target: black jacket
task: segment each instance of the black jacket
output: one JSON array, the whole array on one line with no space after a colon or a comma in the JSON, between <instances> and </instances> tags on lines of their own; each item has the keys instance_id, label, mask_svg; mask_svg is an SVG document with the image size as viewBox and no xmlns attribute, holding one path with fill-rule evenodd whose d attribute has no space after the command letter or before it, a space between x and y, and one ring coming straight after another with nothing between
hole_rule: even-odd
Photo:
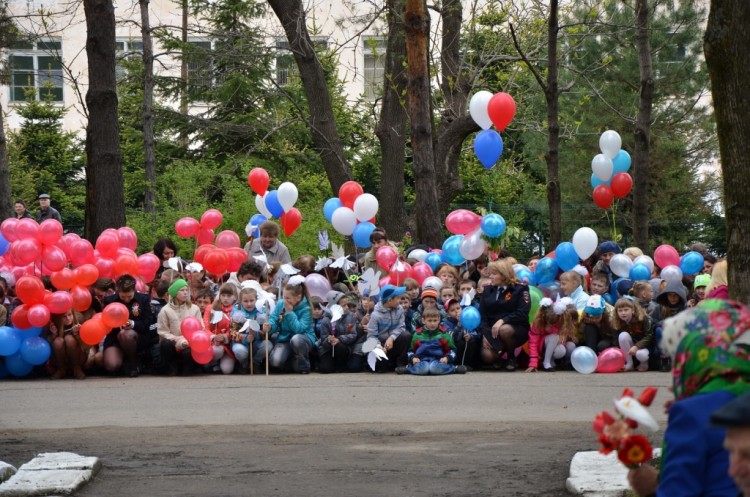
<instances>
[{"instance_id":1,"label":"black jacket","mask_svg":"<svg viewBox=\"0 0 750 497\"><path fill-rule=\"evenodd\" d=\"M498 287L488 285L480 297L479 308L481 319L481 328L490 330L497 320L502 319L506 323L514 326L529 329L529 315L531 307L531 301L528 286L521 284L512 284L502 290Z\"/></svg>"},{"instance_id":2,"label":"black jacket","mask_svg":"<svg viewBox=\"0 0 750 497\"><path fill-rule=\"evenodd\" d=\"M155 320L151 308L151 303L149 297L145 294L136 292L132 300L127 304L121 301L117 292L113 295L106 297L103 302L104 307L111 303L116 302L123 303L129 310L129 319L134 322L134 329L138 335L139 348L144 345L148 345L159 340L158 334L152 325ZM114 328L107 336L105 342L105 347L116 343L120 328Z\"/></svg>"}]
</instances>

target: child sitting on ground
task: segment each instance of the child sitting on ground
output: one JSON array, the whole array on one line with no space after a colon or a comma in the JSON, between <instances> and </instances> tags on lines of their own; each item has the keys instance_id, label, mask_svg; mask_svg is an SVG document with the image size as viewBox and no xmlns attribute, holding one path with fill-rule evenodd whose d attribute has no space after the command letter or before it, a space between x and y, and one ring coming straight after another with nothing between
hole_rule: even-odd
<instances>
[{"instance_id":1,"label":"child sitting on ground","mask_svg":"<svg viewBox=\"0 0 750 497\"><path fill-rule=\"evenodd\" d=\"M586 306L580 318L579 331L579 336L583 338L585 345L597 353L599 353L605 349L613 346L611 334L610 319L611 315L606 303L600 294L590 296Z\"/></svg>"},{"instance_id":2,"label":"child sitting on ground","mask_svg":"<svg viewBox=\"0 0 750 497\"><path fill-rule=\"evenodd\" d=\"M456 349L457 355L460 359L455 362L472 369L475 367L475 359L480 341L480 335L478 329L470 331L466 330L460 322L462 310L459 300L455 299L449 299L444 306L446 314L441 323L444 328L451 333Z\"/></svg>"},{"instance_id":3,"label":"child sitting on ground","mask_svg":"<svg viewBox=\"0 0 750 497\"><path fill-rule=\"evenodd\" d=\"M403 285L406 289L406 296L408 296L410 300L410 306L413 311L417 311L418 307L420 303L420 290L419 283L413 278L407 278L403 280Z\"/></svg>"},{"instance_id":4,"label":"child sitting on ground","mask_svg":"<svg viewBox=\"0 0 750 497\"><path fill-rule=\"evenodd\" d=\"M239 301L234 307L232 313L231 350L238 363L239 371L246 374L250 368L249 359L250 347L252 347L253 357L253 372L261 367L265 359L265 337L261 329L256 331L250 327L243 330L246 320L254 320L260 328L266 321L266 315L256 306L258 294L256 289L244 286L239 293Z\"/></svg>"},{"instance_id":5,"label":"child sitting on ground","mask_svg":"<svg viewBox=\"0 0 750 497\"><path fill-rule=\"evenodd\" d=\"M207 308L203 318L205 327L211 334L211 342L213 349L213 358L208 366L209 370L226 374L232 373L235 361L231 351L230 342L231 314L237 299L237 290L235 285L231 283L225 283L220 287L219 294L211 307Z\"/></svg>"},{"instance_id":6,"label":"child sitting on ground","mask_svg":"<svg viewBox=\"0 0 750 497\"><path fill-rule=\"evenodd\" d=\"M320 361L319 372L323 374L349 370L351 365L349 361L352 347L357 339L357 320L353 312L356 307L356 300L354 300L355 308L350 307L350 297L339 292L334 292L333 298L329 298L328 309L330 310L335 305L341 306L342 314L336 322L332 322L333 312L326 313L321 326L320 336L319 357ZM357 366L361 369L361 364L357 362Z\"/></svg>"},{"instance_id":7,"label":"child sitting on ground","mask_svg":"<svg viewBox=\"0 0 750 497\"><path fill-rule=\"evenodd\" d=\"M437 309L438 297L438 292L432 288L425 288L421 294L421 303L418 309L414 314L412 320L414 330L417 330L423 326L422 315L427 309Z\"/></svg>"},{"instance_id":8,"label":"child sitting on ground","mask_svg":"<svg viewBox=\"0 0 750 497\"><path fill-rule=\"evenodd\" d=\"M618 300L615 305L615 312L612 318L612 328L617 338L618 344L626 359L623 371L632 371L634 367L633 358L639 360L638 371L648 371L649 347L653 340L653 333L648 316L643 311L631 298L624 297Z\"/></svg>"},{"instance_id":9,"label":"child sitting on ground","mask_svg":"<svg viewBox=\"0 0 750 497\"><path fill-rule=\"evenodd\" d=\"M381 347L387 355L389 364L385 364L380 368L387 367L394 362L396 366L405 366L407 362L406 354L412 336L405 330L404 315L400 302L399 297L405 293L405 288L386 284L380 291L380 301L376 306L369 320L367 328L367 341L372 343L377 347ZM378 364L383 364L379 360Z\"/></svg>"},{"instance_id":10,"label":"child sitting on ground","mask_svg":"<svg viewBox=\"0 0 750 497\"><path fill-rule=\"evenodd\" d=\"M562 359L570 356L575 348L577 340L576 335L576 324L578 320L578 313L575 305L570 298L565 297L554 303L548 297L541 300L539 309L529 331L529 366L526 372L536 372L538 367L538 358L543 352L544 356L542 364L543 371L551 372L556 370L553 360Z\"/></svg>"},{"instance_id":11,"label":"child sitting on ground","mask_svg":"<svg viewBox=\"0 0 750 497\"><path fill-rule=\"evenodd\" d=\"M412 338L408 354L409 367L397 367L397 374L409 373L415 375L444 375L454 373L462 374L466 372L465 366L457 366L453 365L456 355L456 349L451 334L440 325L440 312L436 309L426 309L423 315L424 326L417 331Z\"/></svg>"}]
</instances>

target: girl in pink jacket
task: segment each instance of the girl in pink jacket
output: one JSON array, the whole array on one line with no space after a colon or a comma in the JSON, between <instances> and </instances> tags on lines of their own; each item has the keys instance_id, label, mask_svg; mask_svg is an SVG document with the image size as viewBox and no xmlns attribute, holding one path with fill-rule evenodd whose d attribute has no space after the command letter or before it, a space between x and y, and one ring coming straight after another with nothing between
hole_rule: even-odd
<instances>
[{"instance_id":1,"label":"girl in pink jacket","mask_svg":"<svg viewBox=\"0 0 750 497\"><path fill-rule=\"evenodd\" d=\"M575 305L570 298L565 297L554 303L548 297L541 300L539 310L531 326L529 333L529 367L525 372L537 372L539 355L544 352L544 357L542 365L544 371L555 371L554 360L569 356L575 348L577 340L575 331L578 319L578 313Z\"/></svg>"}]
</instances>

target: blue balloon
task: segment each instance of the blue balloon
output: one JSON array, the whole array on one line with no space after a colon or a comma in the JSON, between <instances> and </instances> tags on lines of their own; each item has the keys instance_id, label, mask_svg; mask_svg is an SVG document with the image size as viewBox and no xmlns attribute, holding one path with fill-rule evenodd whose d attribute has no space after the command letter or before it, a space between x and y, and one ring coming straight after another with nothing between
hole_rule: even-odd
<instances>
[{"instance_id":1,"label":"blue balloon","mask_svg":"<svg viewBox=\"0 0 750 497\"><path fill-rule=\"evenodd\" d=\"M501 215L495 213L491 213L484 216L481 222L481 231L489 238L495 238L500 236L506 231L506 222Z\"/></svg>"},{"instance_id":2,"label":"blue balloon","mask_svg":"<svg viewBox=\"0 0 750 497\"><path fill-rule=\"evenodd\" d=\"M11 355L6 358L5 364L7 369L12 375L17 377L21 377L25 376L29 374L33 368L33 366L22 359L21 354L17 352L16 354Z\"/></svg>"},{"instance_id":3,"label":"blue balloon","mask_svg":"<svg viewBox=\"0 0 750 497\"><path fill-rule=\"evenodd\" d=\"M651 273L648 267L644 264L639 263L634 265L631 269L629 273L629 278L634 281L645 281L650 279Z\"/></svg>"},{"instance_id":4,"label":"blue balloon","mask_svg":"<svg viewBox=\"0 0 750 497\"><path fill-rule=\"evenodd\" d=\"M570 242L562 242L557 247L555 251L555 259L560 269L564 271L572 270L579 262L579 257L572 243Z\"/></svg>"},{"instance_id":5,"label":"blue balloon","mask_svg":"<svg viewBox=\"0 0 750 497\"><path fill-rule=\"evenodd\" d=\"M607 293L603 295L604 300L611 305L614 305L616 301L616 299L613 299L612 295L609 293Z\"/></svg>"},{"instance_id":6,"label":"blue balloon","mask_svg":"<svg viewBox=\"0 0 750 497\"><path fill-rule=\"evenodd\" d=\"M474 141L474 151L478 159L486 169L491 169L499 159L503 150L503 142L500 134L493 130L484 130L478 133Z\"/></svg>"},{"instance_id":7,"label":"blue balloon","mask_svg":"<svg viewBox=\"0 0 750 497\"><path fill-rule=\"evenodd\" d=\"M1 359L0 362L0 379L2 379L8 376L9 373L3 361Z\"/></svg>"},{"instance_id":8,"label":"blue balloon","mask_svg":"<svg viewBox=\"0 0 750 497\"><path fill-rule=\"evenodd\" d=\"M40 336L42 332L42 327L29 327L31 328L23 329L15 328L19 334L22 342L27 338L36 337Z\"/></svg>"},{"instance_id":9,"label":"blue balloon","mask_svg":"<svg viewBox=\"0 0 750 497\"><path fill-rule=\"evenodd\" d=\"M460 318L461 324L466 330L471 331L476 329L479 325L481 321L481 317L479 312L474 306L468 306L464 308L463 307Z\"/></svg>"},{"instance_id":10,"label":"blue balloon","mask_svg":"<svg viewBox=\"0 0 750 497\"><path fill-rule=\"evenodd\" d=\"M370 236L375 229L376 228L374 224L369 222L361 222L356 225L352 234L353 241L357 247L362 248L369 248L371 245Z\"/></svg>"},{"instance_id":11,"label":"blue balloon","mask_svg":"<svg viewBox=\"0 0 750 497\"><path fill-rule=\"evenodd\" d=\"M521 282L527 285L532 286L536 285L536 277L534 273L528 269L522 268L515 272L517 276Z\"/></svg>"},{"instance_id":12,"label":"blue balloon","mask_svg":"<svg viewBox=\"0 0 750 497\"><path fill-rule=\"evenodd\" d=\"M255 238L260 238L260 233L259 229L260 225L268 220L264 215L260 214L255 214L250 218L249 223L254 226L258 226L252 235Z\"/></svg>"},{"instance_id":13,"label":"blue balloon","mask_svg":"<svg viewBox=\"0 0 750 497\"><path fill-rule=\"evenodd\" d=\"M8 250L10 245L10 244L3 236L1 232L0 234L0 256L4 255Z\"/></svg>"},{"instance_id":14,"label":"blue balloon","mask_svg":"<svg viewBox=\"0 0 750 497\"><path fill-rule=\"evenodd\" d=\"M603 181L594 173L592 173L591 178L591 184L594 189L598 186L603 185L610 185L611 183L611 179L607 181Z\"/></svg>"},{"instance_id":15,"label":"blue balloon","mask_svg":"<svg viewBox=\"0 0 750 497\"><path fill-rule=\"evenodd\" d=\"M684 274L689 275L693 275L699 273L703 269L704 265L704 257L699 253L694 251L690 251L683 255L680 260L680 268Z\"/></svg>"},{"instance_id":16,"label":"blue balloon","mask_svg":"<svg viewBox=\"0 0 750 497\"><path fill-rule=\"evenodd\" d=\"M17 329L7 326L2 326L0 329L0 355L5 356L9 356L17 353L21 346L22 342L21 334L19 333Z\"/></svg>"},{"instance_id":17,"label":"blue balloon","mask_svg":"<svg viewBox=\"0 0 750 497\"><path fill-rule=\"evenodd\" d=\"M51 351L49 343L43 337L32 337L24 340L21 346L20 351L21 358L26 362L33 365L40 365L45 363L49 359Z\"/></svg>"},{"instance_id":18,"label":"blue balloon","mask_svg":"<svg viewBox=\"0 0 750 497\"><path fill-rule=\"evenodd\" d=\"M535 272L537 283L540 284L548 283L553 281L557 275L559 268L555 260L549 257L543 257L537 264L535 268Z\"/></svg>"},{"instance_id":19,"label":"blue balloon","mask_svg":"<svg viewBox=\"0 0 750 497\"><path fill-rule=\"evenodd\" d=\"M609 293L611 296L613 300L613 302L616 302L620 297L620 296L617 289L618 284L622 281L628 280L630 278L620 277L613 281L610 285L610 289Z\"/></svg>"},{"instance_id":20,"label":"blue balloon","mask_svg":"<svg viewBox=\"0 0 750 497\"><path fill-rule=\"evenodd\" d=\"M570 358L571 364L576 371L582 374L589 374L594 372L598 364L598 358L595 352L591 348L584 346L579 346L574 349Z\"/></svg>"},{"instance_id":21,"label":"blue balloon","mask_svg":"<svg viewBox=\"0 0 750 497\"><path fill-rule=\"evenodd\" d=\"M324 216L330 224L332 221L332 216L336 209L343 206L343 205L339 198L331 198L326 201L323 207Z\"/></svg>"},{"instance_id":22,"label":"blue balloon","mask_svg":"<svg viewBox=\"0 0 750 497\"><path fill-rule=\"evenodd\" d=\"M618 153L612 160L614 167L613 171L613 175L622 172L626 172L630 169L631 165L631 158L627 151L621 149Z\"/></svg>"},{"instance_id":23,"label":"blue balloon","mask_svg":"<svg viewBox=\"0 0 750 497\"><path fill-rule=\"evenodd\" d=\"M436 252L430 252L425 259L424 262L430 266L433 272L444 262L443 258L441 254Z\"/></svg>"},{"instance_id":24,"label":"blue balloon","mask_svg":"<svg viewBox=\"0 0 750 497\"><path fill-rule=\"evenodd\" d=\"M283 215L284 211L281 205L278 200L278 194L277 190L269 191L265 197L265 203L266 207L273 217L279 218Z\"/></svg>"},{"instance_id":25,"label":"blue balloon","mask_svg":"<svg viewBox=\"0 0 750 497\"><path fill-rule=\"evenodd\" d=\"M453 235L444 241L442 247L443 257L444 261L452 265L459 265L466 261L460 252L460 245L464 235Z\"/></svg>"}]
</instances>

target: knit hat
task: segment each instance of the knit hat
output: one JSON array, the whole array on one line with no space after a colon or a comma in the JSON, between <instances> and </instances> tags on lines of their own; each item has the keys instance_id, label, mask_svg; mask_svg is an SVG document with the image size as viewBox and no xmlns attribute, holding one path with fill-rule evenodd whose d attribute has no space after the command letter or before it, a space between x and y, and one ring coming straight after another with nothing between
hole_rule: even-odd
<instances>
[{"instance_id":1,"label":"knit hat","mask_svg":"<svg viewBox=\"0 0 750 497\"><path fill-rule=\"evenodd\" d=\"M168 290L169 295L173 298L175 298L181 288L188 286L188 283L183 279L179 279L175 281L175 282L171 284Z\"/></svg>"},{"instance_id":2,"label":"knit hat","mask_svg":"<svg viewBox=\"0 0 750 497\"><path fill-rule=\"evenodd\" d=\"M601 295L591 295L586 304L585 311L588 316L595 317L601 316L604 312L606 307L605 302Z\"/></svg>"},{"instance_id":3,"label":"knit hat","mask_svg":"<svg viewBox=\"0 0 750 497\"><path fill-rule=\"evenodd\" d=\"M604 241L599 246L599 251L601 254L608 253L613 253L617 254L621 253L621 247L616 243L612 241Z\"/></svg>"},{"instance_id":4,"label":"knit hat","mask_svg":"<svg viewBox=\"0 0 750 497\"><path fill-rule=\"evenodd\" d=\"M620 296L624 296L628 295L630 290L633 286L633 281L629 279L621 279L616 286L617 291Z\"/></svg>"},{"instance_id":5,"label":"knit hat","mask_svg":"<svg viewBox=\"0 0 750 497\"><path fill-rule=\"evenodd\" d=\"M431 297L435 299L436 301L438 298L438 294L436 290L432 288L425 288L421 293L421 299L423 299L427 297Z\"/></svg>"},{"instance_id":6,"label":"knit hat","mask_svg":"<svg viewBox=\"0 0 750 497\"><path fill-rule=\"evenodd\" d=\"M331 306L337 304L341 298L341 297L345 296L345 294L339 291L333 290L327 292L325 301Z\"/></svg>"},{"instance_id":7,"label":"knit hat","mask_svg":"<svg viewBox=\"0 0 750 497\"><path fill-rule=\"evenodd\" d=\"M711 280L711 276L707 274L700 274L695 277L694 285L694 289L697 289L699 287L706 287L710 284Z\"/></svg>"}]
</instances>

